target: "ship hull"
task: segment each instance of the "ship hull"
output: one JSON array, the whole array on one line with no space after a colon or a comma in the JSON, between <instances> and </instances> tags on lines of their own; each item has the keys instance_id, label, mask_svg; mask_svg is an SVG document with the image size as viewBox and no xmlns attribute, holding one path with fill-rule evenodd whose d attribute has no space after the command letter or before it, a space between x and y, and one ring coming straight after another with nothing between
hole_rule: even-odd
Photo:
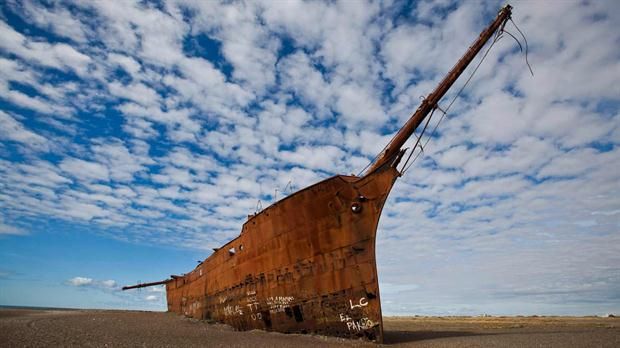
<instances>
[{"instance_id":1,"label":"ship hull","mask_svg":"<svg viewBox=\"0 0 620 348\"><path fill-rule=\"evenodd\" d=\"M335 176L299 191L274 204L252 217L245 223L239 236L216 251L190 273L166 283L168 310L194 318L212 320L228 324L239 330L258 329L288 333L310 333L351 338L361 338L382 343L383 329L375 253L375 243L377 227L383 206L398 175L393 166L386 166L361 178L349 176Z\"/></svg>"}]
</instances>

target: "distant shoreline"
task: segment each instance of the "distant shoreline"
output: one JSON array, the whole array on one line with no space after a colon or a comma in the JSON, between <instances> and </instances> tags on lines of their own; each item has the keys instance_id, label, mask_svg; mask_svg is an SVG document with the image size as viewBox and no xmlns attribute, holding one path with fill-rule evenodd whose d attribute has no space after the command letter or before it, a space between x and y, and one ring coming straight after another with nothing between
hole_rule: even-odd
<instances>
[{"instance_id":1,"label":"distant shoreline","mask_svg":"<svg viewBox=\"0 0 620 348\"><path fill-rule=\"evenodd\" d=\"M9 305L0 305L0 309L17 309L38 310L66 310L70 311L79 310L93 310L91 309L74 308L58 307L45 307L31 306Z\"/></svg>"},{"instance_id":2,"label":"distant shoreline","mask_svg":"<svg viewBox=\"0 0 620 348\"><path fill-rule=\"evenodd\" d=\"M522 315L518 314L514 315L490 315L486 314L474 315L382 315L386 318L401 319L430 318L482 318L486 317L491 318L594 318L619 317L614 313L609 313L611 314L599 315L594 314L590 315ZM115 311L138 312L146 312L161 313L167 311L145 310L138 309L90 308L51 307L26 306L14 305L0 305L0 309L35 310L53 310L76 311Z\"/></svg>"},{"instance_id":3,"label":"distant shoreline","mask_svg":"<svg viewBox=\"0 0 620 348\"><path fill-rule=\"evenodd\" d=\"M49 310L72 311L116 311L139 312L146 312L161 313L166 311L147 310L137 309L124 309L102 308L81 308L59 307L47 307L31 306L9 305L0 305L0 310L4 309L21 310Z\"/></svg>"}]
</instances>

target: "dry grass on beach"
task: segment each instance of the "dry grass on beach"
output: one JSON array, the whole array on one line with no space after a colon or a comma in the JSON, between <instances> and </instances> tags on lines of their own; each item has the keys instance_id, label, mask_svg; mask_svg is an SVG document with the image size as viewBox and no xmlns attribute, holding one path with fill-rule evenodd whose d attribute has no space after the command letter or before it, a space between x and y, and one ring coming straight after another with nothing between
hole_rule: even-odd
<instances>
[{"instance_id":1,"label":"dry grass on beach","mask_svg":"<svg viewBox=\"0 0 620 348\"><path fill-rule=\"evenodd\" d=\"M80 346L105 347L145 346L150 347L181 347L212 346L230 347L286 347L377 346L371 343L329 337L273 333L259 331L237 332L225 325L208 323L184 318L171 313L127 311L0 309L0 341L4 347ZM620 347L620 318L580 317L388 317L384 319L385 335L385 345L411 347L533 347L537 346L552 347Z\"/></svg>"}]
</instances>

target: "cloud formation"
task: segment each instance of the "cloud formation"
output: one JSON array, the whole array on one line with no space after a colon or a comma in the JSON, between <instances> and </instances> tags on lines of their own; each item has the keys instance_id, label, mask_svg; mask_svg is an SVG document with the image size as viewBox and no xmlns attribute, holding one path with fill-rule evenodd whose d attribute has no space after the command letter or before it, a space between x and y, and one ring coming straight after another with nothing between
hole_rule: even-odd
<instances>
[{"instance_id":1,"label":"cloud formation","mask_svg":"<svg viewBox=\"0 0 620 348\"><path fill-rule=\"evenodd\" d=\"M120 290L115 280L96 280L92 278L86 277L77 276L67 280L67 284L72 286L79 287L85 287L94 288L102 290Z\"/></svg>"},{"instance_id":2,"label":"cloud formation","mask_svg":"<svg viewBox=\"0 0 620 348\"><path fill-rule=\"evenodd\" d=\"M473 40L502 4L496 1L463 3L420 1L409 7L402 2L361 4L342 2L267 1L222 3L195 1L138 2L66 2L49 4L7 1L1 6L0 49L0 231L17 231L51 219L95 229L113 238L134 242L210 250L238 234L244 217L277 198L333 174L358 172L372 159ZM515 21L526 34L535 78L531 77L515 44L505 37L495 47L460 100L454 106L425 151L425 156L397 183L379 225L378 258L384 297L384 313L505 312L542 303L553 313L579 313L620 306L616 295L620 286L620 229L620 97L620 35L616 29L620 9L615 1L565 3L518 3L514 12ZM91 278L76 277L69 281L80 283Z\"/></svg>"},{"instance_id":3,"label":"cloud formation","mask_svg":"<svg viewBox=\"0 0 620 348\"><path fill-rule=\"evenodd\" d=\"M89 286L93 284L93 278L81 277L77 276L79 277L75 277L68 280L68 283L71 285L79 287L80 286Z\"/></svg>"}]
</instances>

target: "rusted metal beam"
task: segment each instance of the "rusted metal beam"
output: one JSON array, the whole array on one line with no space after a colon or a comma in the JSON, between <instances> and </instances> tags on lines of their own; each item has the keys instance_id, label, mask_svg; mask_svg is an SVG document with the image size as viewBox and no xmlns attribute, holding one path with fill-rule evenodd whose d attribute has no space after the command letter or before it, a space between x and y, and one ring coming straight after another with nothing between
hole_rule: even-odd
<instances>
[{"instance_id":1,"label":"rusted metal beam","mask_svg":"<svg viewBox=\"0 0 620 348\"><path fill-rule=\"evenodd\" d=\"M505 24L510 19L512 8L510 5L506 5L499 13L495 20L482 32L477 40L471 45L467 51L444 78L435 89L421 104L411 117L397 133L384 150L370 166L364 175L367 175L383 165L399 152L402 147L419 125L423 122L426 117L437 105L440 100L490 39L496 31L501 30Z\"/></svg>"},{"instance_id":2,"label":"rusted metal beam","mask_svg":"<svg viewBox=\"0 0 620 348\"><path fill-rule=\"evenodd\" d=\"M126 286L122 288L123 291L126 290L139 288L155 286L160 285L164 285L173 280L171 279L161 281L148 283L142 283L135 285L130 286Z\"/></svg>"}]
</instances>

